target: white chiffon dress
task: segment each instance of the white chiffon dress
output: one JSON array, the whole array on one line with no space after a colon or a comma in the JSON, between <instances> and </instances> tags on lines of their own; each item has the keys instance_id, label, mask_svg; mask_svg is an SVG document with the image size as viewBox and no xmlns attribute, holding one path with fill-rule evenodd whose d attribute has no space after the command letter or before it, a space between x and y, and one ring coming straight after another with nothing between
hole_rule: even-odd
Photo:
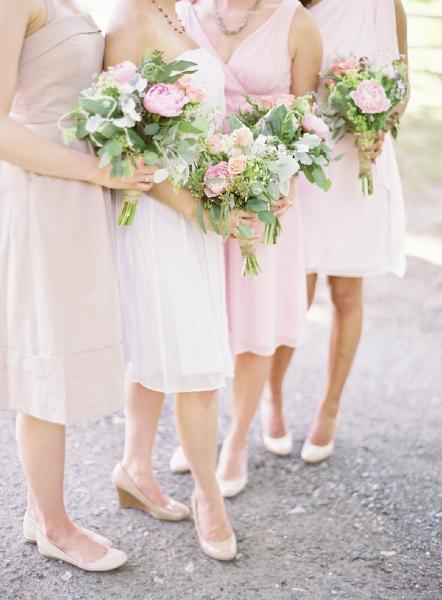
<instances>
[{"instance_id":1,"label":"white chiffon dress","mask_svg":"<svg viewBox=\"0 0 442 600\"><path fill-rule=\"evenodd\" d=\"M229 345L225 298L224 246L222 237L211 233L205 235L197 225L148 195L142 195L133 226L119 229L117 233L118 259L123 317L124 341L127 365L126 378L153 390L168 393L214 390L225 385L227 377L233 376L233 365ZM225 116L224 74L217 61L206 50L198 48L179 56L198 64L198 70L194 77L195 83L204 88L207 108L219 115L219 125Z\"/></svg>"}]
</instances>

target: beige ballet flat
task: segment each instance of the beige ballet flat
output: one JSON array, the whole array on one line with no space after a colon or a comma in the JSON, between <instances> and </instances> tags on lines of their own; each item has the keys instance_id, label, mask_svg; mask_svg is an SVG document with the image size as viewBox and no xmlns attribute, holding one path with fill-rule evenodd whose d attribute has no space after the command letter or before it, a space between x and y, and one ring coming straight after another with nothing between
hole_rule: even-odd
<instances>
[{"instance_id":1,"label":"beige ballet flat","mask_svg":"<svg viewBox=\"0 0 442 600\"><path fill-rule=\"evenodd\" d=\"M221 561L230 561L235 559L237 555L237 542L235 534L232 534L228 539L220 541L214 541L208 540L203 537L199 523L198 514L197 501L194 493L192 496L192 507L195 525L201 548L204 553L211 558Z\"/></svg>"},{"instance_id":2,"label":"beige ballet flat","mask_svg":"<svg viewBox=\"0 0 442 600\"><path fill-rule=\"evenodd\" d=\"M38 522L36 521L26 512L23 519L23 535L27 543L31 543L33 544L37 543L37 538ZM90 534L93 539L98 543L106 547L112 547L112 542L107 538L90 530L82 528L82 530Z\"/></svg>"},{"instance_id":3,"label":"beige ballet flat","mask_svg":"<svg viewBox=\"0 0 442 600\"><path fill-rule=\"evenodd\" d=\"M114 548L109 548L103 557L95 561L87 563L82 563L64 552L54 544L42 533L40 529L37 529L36 540L39 552L48 559L59 560L83 570L91 572L99 572L110 571L119 568L127 562L127 555L123 552Z\"/></svg>"},{"instance_id":4,"label":"beige ballet flat","mask_svg":"<svg viewBox=\"0 0 442 600\"><path fill-rule=\"evenodd\" d=\"M170 499L167 505L163 507L155 504L137 487L123 467L121 463L118 463L115 468L112 474L112 482L118 494L119 504L120 508L132 508L141 510L160 520L173 521L180 521L186 519L190 516L190 510L185 505Z\"/></svg>"}]
</instances>

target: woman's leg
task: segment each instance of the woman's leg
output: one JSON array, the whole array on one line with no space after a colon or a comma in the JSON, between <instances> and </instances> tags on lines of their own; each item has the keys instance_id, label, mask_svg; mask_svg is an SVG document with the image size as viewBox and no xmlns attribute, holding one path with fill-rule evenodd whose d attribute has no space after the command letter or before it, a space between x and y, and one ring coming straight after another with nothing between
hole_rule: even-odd
<instances>
[{"instance_id":1,"label":"woman's leg","mask_svg":"<svg viewBox=\"0 0 442 600\"><path fill-rule=\"evenodd\" d=\"M65 435L65 427L18 413L16 429L20 460L26 477L29 491L28 498L32 512L31 516L38 520L40 530L58 547L73 558L82 562L93 562L106 554L108 549L98 543L85 531L76 526L70 519L66 511L64 500Z\"/></svg>"},{"instance_id":2,"label":"woman's leg","mask_svg":"<svg viewBox=\"0 0 442 600\"><path fill-rule=\"evenodd\" d=\"M294 353L294 349L284 346L282 346L277 349L272 363L268 386L268 393L264 408L264 413L263 426L267 435L276 438L285 436L287 431L284 414L284 406L283 387L284 379ZM307 275L307 283L308 305L310 307L313 301L316 288L317 278L316 274Z\"/></svg>"},{"instance_id":3,"label":"woman's leg","mask_svg":"<svg viewBox=\"0 0 442 600\"><path fill-rule=\"evenodd\" d=\"M325 395L317 411L316 416L309 435L310 442L316 445L325 446L333 440L336 428L336 422L342 392L352 366L360 339L362 329L363 307L363 278L329 277L329 282L334 310L330 346L328 381Z\"/></svg>"},{"instance_id":4,"label":"woman's leg","mask_svg":"<svg viewBox=\"0 0 442 600\"><path fill-rule=\"evenodd\" d=\"M225 440L220 458L218 470L220 477L225 480L235 480L244 476L244 465L246 461L247 443L249 429L257 410L264 388L269 377L273 356L262 356L251 353L243 353L236 356L235 375L233 386L233 397L232 418L229 432Z\"/></svg>"},{"instance_id":5,"label":"woman's leg","mask_svg":"<svg viewBox=\"0 0 442 600\"><path fill-rule=\"evenodd\" d=\"M175 410L176 421L179 438L195 482L195 491L198 503L198 517L203 536L206 540L215 541L227 540L233 533L226 513L224 501L215 476L217 448L218 410L217 392L207 392L183 393L177 395Z\"/></svg>"},{"instance_id":6,"label":"woman's leg","mask_svg":"<svg viewBox=\"0 0 442 600\"><path fill-rule=\"evenodd\" d=\"M165 394L148 389L137 383L128 383L127 387L125 411L126 418L125 423L125 441L124 456L122 462L123 467L138 488L155 504L159 506L165 506L168 502L168 498L161 489L156 481L153 469L152 460L153 451L158 424L165 398Z\"/></svg>"}]
</instances>

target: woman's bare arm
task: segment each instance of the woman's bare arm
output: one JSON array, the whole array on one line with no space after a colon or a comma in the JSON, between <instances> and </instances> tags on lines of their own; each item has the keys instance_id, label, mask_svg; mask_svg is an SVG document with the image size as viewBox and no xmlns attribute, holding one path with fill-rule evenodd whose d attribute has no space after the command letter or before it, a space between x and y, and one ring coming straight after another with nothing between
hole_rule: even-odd
<instances>
[{"instance_id":1,"label":"woman's bare arm","mask_svg":"<svg viewBox=\"0 0 442 600\"><path fill-rule=\"evenodd\" d=\"M8 116L10 111L16 88L21 50L30 24L35 23L41 13L45 20L45 4L39 0L21 0L15 3L8 0L0 0L0 72L2 76L2 84L0 88L0 159L11 163L27 171L43 175L74 180L81 180L108 187L125 188L133 187L143 190L151 189L149 185L141 182L152 171L147 168L139 169L132 180L111 179L109 169L99 169L97 158L68 148L45 139L16 122Z\"/></svg>"}]
</instances>

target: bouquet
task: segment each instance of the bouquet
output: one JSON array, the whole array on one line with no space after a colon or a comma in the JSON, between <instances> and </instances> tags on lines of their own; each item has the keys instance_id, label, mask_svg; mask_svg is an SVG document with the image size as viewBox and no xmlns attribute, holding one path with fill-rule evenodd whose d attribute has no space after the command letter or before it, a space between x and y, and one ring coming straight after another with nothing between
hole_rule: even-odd
<instances>
[{"instance_id":1,"label":"bouquet","mask_svg":"<svg viewBox=\"0 0 442 600\"><path fill-rule=\"evenodd\" d=\"M161 52L153 51L145 56L139 68L128 60L96 76L91 87L82 92L73 111L61 118L73 122L73 126L64 130L65 144L77 140L87 140L100 158L100 167L112 166L111 176L129 177L134 173L137 159L143 157L145 164L158 164L160 168L155 172L154 183L160 183L168 178L177 186L185 185L189 174L189 169L198 157L207 134L209 119L203 109L204 94L202 89L194 84L192 76L196 67L194 63L180 60L169 63L163 61ZM141 191L127 190L124 194L122 208L117 224L127 226L133 223Z\"/></svg>"},{"instance_id":2,"label":"bouquet","mask_svg":"<svg viewBox=\"0 0 442 600\"><path fill-rule=\"evenodd\" d=\"M325 169L332 161L332 149L328 141L329 135L328 125L316 114L317 109L313 102L312 96L295 97L291 95L283 95L276 97L264 97L261 103L246 96L247 107L234 113L231 119L231 125L233 129L246 125L251 129L255 137L265 135L269 140L280 148L285 148L286 155L292 157L299 165L298 171L304 174L309 181L315 184L325 191L330 190L331 182L327 177Z\"/></svg>"},{"instance_id":3,"label":"bouquet","mask_svg":"<svg viewBox=\"0 0 442 600\"><path fill-rule=\"evenodd\" d=\"M404 60L397 60L382 69L372 64L366 58L358 59L352 57L336 60L323 76L327 95L325 115L333 131L333 139L340 140L347 132L354 135L359 149L360 177L363 194L368 196L373 194L373 186L372 161L366 157L367 150L372 147L381 130L390 131L395 139L397 135L397 120L393 115L393 109L408 96L409 89L407 65Z\"/></svg>"},{"instance_id":4,"label":"bouquet","mask_svg":"<svg viewBox=\"0 0 442 600\"><path fill-rule=\"evenodd\" d=\"M205 149L201 154L197 163L191 170L187 187L198 200L197 215L202 230L206 232L203 214L203 208L207 210L215 231L226 236L230 234L230 216L232 211L244 211L254 215L265 224L263 243L275 244L281 225L272 210L281 197L288 195L292 178L300 168L297 161L286 153L285 147L276 145L271 138L261 134L255 139L250 127L241 126L229 134L216 134L207 139ZM251 228L239 221L238 228L238 240L243 260L243 276L257 276L261 270L256 257L255 239Z\"/></svg>"}]
</instances>

